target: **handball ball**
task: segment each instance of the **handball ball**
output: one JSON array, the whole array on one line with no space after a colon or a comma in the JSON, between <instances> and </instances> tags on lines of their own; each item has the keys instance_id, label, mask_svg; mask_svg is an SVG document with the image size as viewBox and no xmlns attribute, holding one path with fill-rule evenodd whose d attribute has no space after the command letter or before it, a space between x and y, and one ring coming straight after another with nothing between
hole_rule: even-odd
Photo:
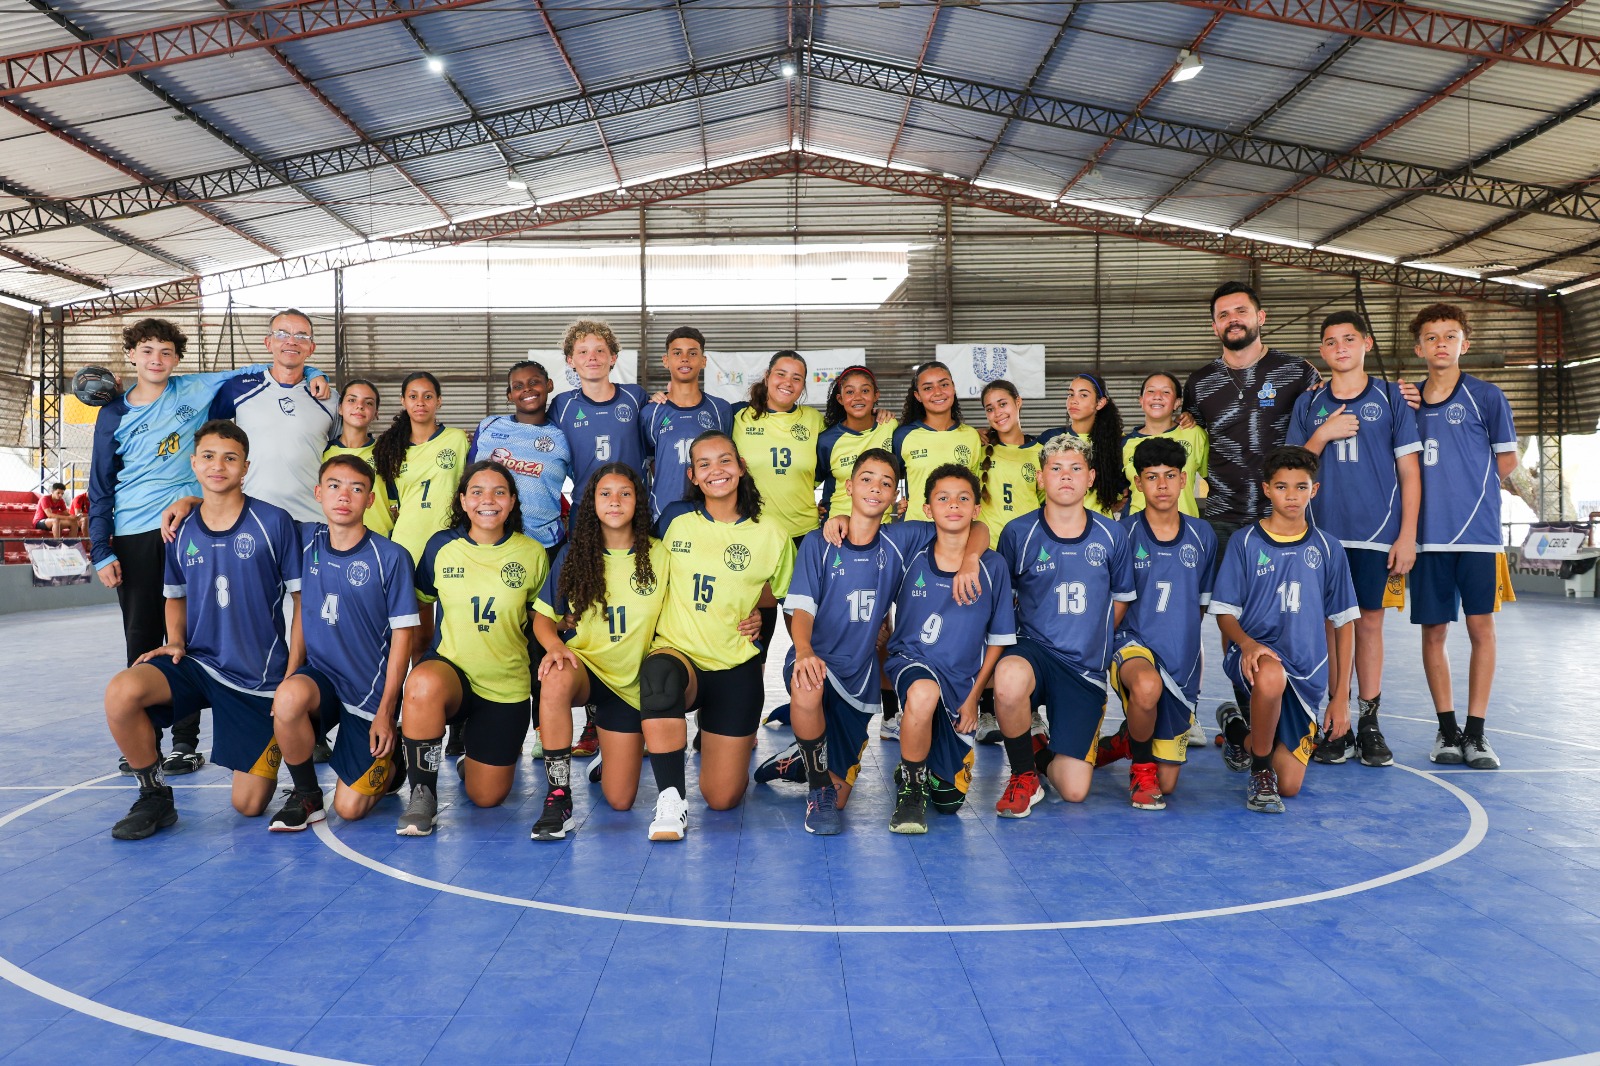
<instances>
[{"instance_id":1,"label":"handball ball","mask_svg":"<svg viewBox=\"0 0 1600 1066\"><path fill-rule=\"evenodd\" d=\"M120 380L110 370L97 366L90 366L77 371L72 380L72 392L79 401L88 406L101 407L115 400L120 394Z\"/></svg>"}]
</instances>

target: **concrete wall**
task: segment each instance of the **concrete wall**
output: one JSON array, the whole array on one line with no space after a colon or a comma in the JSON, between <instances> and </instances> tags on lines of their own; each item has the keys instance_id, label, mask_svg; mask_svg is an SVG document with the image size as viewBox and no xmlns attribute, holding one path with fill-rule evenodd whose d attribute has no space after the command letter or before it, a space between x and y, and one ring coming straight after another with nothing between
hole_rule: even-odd
<instances>
[{"instance_id":1,"label":"concrete wall","mask_svg":"<svg viewBox=\"0 0 1600 1066\"><path fill-rule=\"evenodd\" d=\"M95 578L87 584L47 587L35 587L32 583L32 567L25 565L2 565L0 569L0 614L112 603L116 602L115 590L106 588Z\"/></svg>"}]
</instances>

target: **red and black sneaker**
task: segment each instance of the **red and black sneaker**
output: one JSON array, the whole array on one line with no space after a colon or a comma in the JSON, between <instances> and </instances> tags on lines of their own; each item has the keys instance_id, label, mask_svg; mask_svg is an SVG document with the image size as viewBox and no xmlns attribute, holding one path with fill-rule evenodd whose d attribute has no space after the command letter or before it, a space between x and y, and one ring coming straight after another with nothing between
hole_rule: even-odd
<instances>
[{"instance_id":1,"label":"red and black sneaker","mask_svg":"<svg viewBox=\"0 0 1600 1066\"><path fill-rule=\"evenodd\" d=\"M1130 796L1131 804L1134 808L1146 810L1165 810L1165 798L1160 789L1156 763L1134 763L1130 770Z\"/></svg>"},{"instance_id":2,"label":"red and black sneaker","mask_svg":"<svg viewBox=\"0 0 1600 1066\"><path fill-rule=\"evenodd\" d=\"M571 756L578 758L586 758L594 756L598 750L597 729L592 719L587 721L579 737L572 747Z\"/></svg>"},{"instance_id":3,"label":"red and black sneaker","mask_svg":"<svg viewBox=\"0 0 1600 1066\"><path fill-rule=\"evenodd\" d=\"M1098 738L1095 761L1095 765L1097 769L1131 757L1130 739L1127 724L1125 721L1116 732L1108 736Z\"/></svg>"},{"instance_id":4,"label":"red and black sneaker","mask_svg":"<svg viewBox=\"0 0 1600 1066\"><path fill-rule=\"evenodd\" d=\"M1003 795L996 805L996 813L1003 818L1025 818L1029 816L1033 807L1045 797L1044 789L1037 772L1029 771L1011 775Z\"/></svg>"}]
</instances>

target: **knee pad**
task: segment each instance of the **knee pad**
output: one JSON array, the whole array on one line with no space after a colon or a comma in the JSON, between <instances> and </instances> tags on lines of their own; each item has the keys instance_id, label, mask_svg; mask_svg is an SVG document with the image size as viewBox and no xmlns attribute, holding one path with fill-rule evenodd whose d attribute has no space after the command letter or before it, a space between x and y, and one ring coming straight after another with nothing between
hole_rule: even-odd
<instances>
[{"instance_id":1,"label":"knee pad","mask_svg":"<svg viewBox=\"0 0 1600 1066\"><path fill-rule=\"evenodd\" d=\"M941 779L931 773L926 776L929 804L937 811L944 814L955 814L964 803L966 796L952 784Z\"/></svg>"},{"instance_id":2,"label":"knee pad","mask_svg":"<svg viewBox=\"0 0 1600 1066\"><path fill-rule=\"evenodd\" d=\"M656 654L645 657L639 672L640 696L640 720L685 717L685 694L689 678L686 666L672 654Z\"/></svg>"}]
</instances>

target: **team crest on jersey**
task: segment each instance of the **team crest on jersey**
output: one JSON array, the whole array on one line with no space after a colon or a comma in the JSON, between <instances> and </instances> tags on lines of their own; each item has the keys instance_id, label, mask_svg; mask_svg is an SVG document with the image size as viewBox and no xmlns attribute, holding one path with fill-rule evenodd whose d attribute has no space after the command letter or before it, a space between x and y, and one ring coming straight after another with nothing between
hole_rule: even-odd
<instances>
[{"instance_id":1,"label":"team crest on jersey","mask_svg":"<svg viewBox=\"0 0 1600 1066\"><path fill-rule=\"evenodd\" d=\"M182 405L175 413L175 417L180 421L187 421L196 417L199 412L187 405Z\"/></svg>"},{"instance_id":2,"label":"team crest on jersey","mask_svg":"<svg viewBox=\"0 0 1600 1066\"><path fill-rule=\"evenodd\" d=\"M346 569L346 576L349 583L353 586L359 587L364 585L371 579L371 568L365 561L357 560Z\"/></svg>"},{"instance_id":3,"label":"team crest on jersey","mask_svg":"<svg viewBox=\"0 0 1600 1066\"><path fill-rule=\"evenodd\" d=\"M629 405L625 403L617 405L614 411L614 416L617 422L625 424L631 422L634 417L634 409Z\"/></svg>"},{"instance_id":4,"label":"team crest on jersey","mask_svg":"<svg viewBox=\"0 0 1600 1066\"><path fill-rule=\"evenodd\" d=\"M1445 415L1448 423L1452 425L1460 425L1465 421L1466 415L1465 406L1458 402L1449 404L1446 410Z\"/></svg>"},{"instance_id":5,"label":"team crest on jersey","mask_svg":"<svg viewBox=\"0 0 1600 1066\"><path fill-rule=\"evenodd\" d=\"M552 437L538 437L533 444L536 451L545 452L552 452L555 448L555 443Z\"/></svg>"},{"instance_id":6,"label":"team crest on jersey","mask_svg":"<svg viewBox=\"0 0 1600 1066\"><path fill-rule=\"evenodd\" d=\"M514 561L509 561L500 570L501 581L508 587L515 589L522 588L526 580L527 570L521 563Z\"/></svg>"},{"instance_id":7,"label":"team crest on jersey","mask_svg":"<svg viewBox=\"0 0 1600 1066\"><path fill-rule=\"evenodd\" d=\"M185 558L184 562L186 566L200 565L204 562L204 558L199 549L191 539L185 549Z\"/></svg>"},{"instance_id":8,"label":"team crest on jersey","mask_svg":"<svg viewBox=\"0 0 1600 1066\"><path fill-rule=\"evenodd\" d=\"M1105 547L1097 543L1086 546L1084 553L1084 558L1090 565L1098 567L1104 565L1107 555Z\"/></svg>"},{"instance_id":9,"label":"team crest on jersey","mask_svg":"<svg viewBox=\"0 0 1600 1066\"><path fill-rule=\"evenodd\" d=\"M633 573L629 580L630 587L635 594L642 596L650 596L656 591L657 583L653 578L647 581L641 581L637 573Z\"/></svg>"},{"instance_id":10,"label":"team crest on jersey","mask_svg":"<svg viewBox=\"0 0 1600 1066\"><path fill-rule=\"evenodd\" d=\"M1053 568L1049 551L1045 548L1041 547L1035 561L1033 569L1036 574Z\"/></svg>"},{"instance_id":11,"label":"team crest on jersey","mask_svg":"<svg viewBox=\"0 0 1600 1066\"><path fill-rule=\"evenodd\" d=\"M442 469L446 470L453 469L457 462L458 457L456 451L450 448L443 448L437 454L437 465Z\"/></svg>"},{"instance_id":12,"label":"team crest on jersey","mask_svg":"<svg viewBox=\"0 0 1600 1066\"><path fill-rule=\"evenodd\" d=\"M1256 561L1257 570L1256 571L1257 576L1261 576L1275 569L1275 567L1272 557L1267 554L1264 549L1258 549L1258 557Z\"/></svg>"},{"instance_id":13,"label":"team crest on jersey","mask_svg":"<svg viewBox=\"0 0 1600 1066\"><path fill-rule=\"evenodd\" d=\"M709 430L717 428L716 420L713 414L708 411L700 411L697 416L698 421L702 429Z\"/></svg>"},{"instance_id":14,"label":"team crest on jersey","mask_svg":"<svg viewBox=\"0 0 1600 1066\"><path fill-rule=\"evenodd\" d=\"M248 560L254 555L256 548L256 541L250 533L240 533L233 539L233 553L241 560Z\"/></svg>"},{"instance_id":15,"label":"team crest on jersey","mask_svg":"<svg viewBox=\"0 0 1600 1066\"><path fill-rule=\"evenodd\" d=\"M1322 564L1323 559L1321 551L1316 547L1312 545L1308 545L1303 551L1302 558L1306 566L1314 570L1318 569Z\"/></svg>"},{"instance_id":16,"label":"team crest on jersey","mask_svg":"<svg viewBox=\"0 0 1600 1066\"><path fill-rule=\"evenodd\" d=\"M1277 394L1276 386L1269 380L1264 383L1257 393L1259 407L1270 407L1275 406Z\"/></svg>"},{"instance_id":17,"label":"team crest on jersey","mask_svg":"<svg viewBox=\"0 0 1600 1066\"><path fill-rule=\"evenodd\" d=\"M836 550L830 565L834 568L842 568L844 564L843 563L842 557Z\"/></svg>"},{"instance_id":18,"label":"team crest on jersey","mask_svg":"<svg viewBox=\"0 0 1600 1066\"><path fill-rule=\"evenodd\" d=\"M1022 477L1025 483L1030 484L1035 484L1037 479L1038 472L1036 467L1030 462L1022 464L1021 473Z\"/></svg>"},{"instance_id":19,"label":"team crest on jersey","mask_svg":"<svg viewBox=\"0 0 1600 1066\"><path fill-rule=\"evenodd\" d=\"M972 457L972 452L970 446L963 444L955 446L954 452L955 460L962 465L970 465Z\"/></svg>"},{"instance_id":20,"label":"team crest on jersey","mask_svg":"<svg viewBox=\"0 0 1600 1066\"><path fill-rule=\"evenodd\" d=\"M808 427L797 423L791 426L790 430L792 437L796 440L804 442L809 440L811 435Z\"/></svg>"},{"instance_id":21,"label":"team crest on jersey","mask_svg":"<svg viewBox=\"0 0 1600 1066\"><path fill-rule=\"evenodd\" d=\"M291 415L295 414L295 405L292 397L280 397L277 403L284 414Z\"/></svg>"},{"instance_id":22,"label":"team crest on jersey","mask_svg":"<svg viewBox=\"0 0 1600 1066\"><path fill-rule=\"evenodd\" d=\"M1198 564L1198 550L1193 544L1184 544L1179 551L1179 559L1182 565L1193 570Z\"/></svg>"},{"instance_id":23,"label":"team crest on jersey","mask_svg":"<svg viewBox=\"0 0 1600 1066\"><path fill-rule=\"evenodd\" d=\"M730 545L725 549L724 556L725 565L731 570L738 572L747 569L751 560L751 553L747 546L735 543Z\"/></svg>"},{"instance_id":24,"label":"team crest on jersey","mask_svg":"<svg viewBox=\"0 0 1600 1066\"><path fill-rule=\"evenodd\" d=\"M1143 569L1147 568L1151 565L1149 561L1149 553L1142 544L1138 545L1134 553L1134 565L1135 569Z\"/></svg>"},{"instance_id":25,"label":"team crest on jersey","mask_svg":"<svg viewBox=\"0 0 1600 1066\"><path fill-rule=\"evenodd\" d=\"M1378 422L1382 415L1382 409L1381 405L1375 402L1368 402L1362 406L1360 413L1361 420L1371 423Z\"/></svg>"}]
</instances>

